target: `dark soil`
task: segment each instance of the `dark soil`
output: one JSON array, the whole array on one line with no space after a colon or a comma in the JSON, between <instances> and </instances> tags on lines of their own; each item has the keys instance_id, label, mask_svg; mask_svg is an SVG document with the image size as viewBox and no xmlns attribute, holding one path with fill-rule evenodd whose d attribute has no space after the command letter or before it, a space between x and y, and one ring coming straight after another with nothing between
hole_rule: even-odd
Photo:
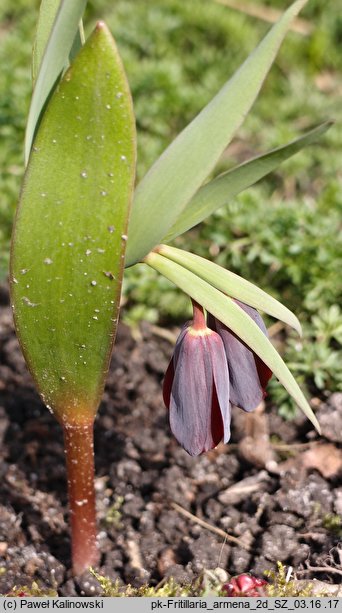
<instances>
[{"instance_id":1,"label":"dark soil","mask_svg":"<svg viewBox=\"0 0 342 613\"><path fill-rule=\"evenodd\" d=\"M167 412L162 402L161 384L172 350L172 343L159 331L145 324L133 337L129 328L121 324L102 403L95 424L96 482L100 548L102 555L99 571L103 574L137 586L147 583L154 585L167 576L184 583L195 578L205 569L224 568L232 575L248 571L261 577L265 569L274 569L278 560L293 567L300 578L316 578L337 584L341 579L341 528L335 515L342 515L341 451L338 447L342 438L342 394L334 394L324 402L316 401L323 429L323 438L318 437L302 415L292 422L284 422L270 406L249 416L235 409L232 442L198 458L191 458L179 446L170 433ZM2 288L0 326L0 593L6 593L15 585L30 585L36 580L40 586L55 587L62 596L99 594L98 582L88 573L74 580L70 572L70 546L63 446L61 428L43 405L28 373L14 334L7 294ZM240 539L242 546L224 538L224 531Z\"/></svg>"}]
</instances>

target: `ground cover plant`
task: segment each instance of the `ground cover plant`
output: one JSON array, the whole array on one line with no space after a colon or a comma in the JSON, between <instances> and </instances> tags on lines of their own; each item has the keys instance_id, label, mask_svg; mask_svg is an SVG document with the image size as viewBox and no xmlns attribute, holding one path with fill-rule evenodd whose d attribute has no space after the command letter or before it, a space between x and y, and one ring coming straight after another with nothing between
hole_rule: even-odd
<instances>
[{"instance_id":1,"label":"ground cover plant","mask_svg":"<svg viewBox=\"0 0 342 613\"><path fill-rule=\"evenodd\" d=\"M227 309L227 303L222 301L222 306L220 309L220 301L222 298L221 291L227 291L227 284L233 279L239 285L238 294L234 297L242 299L244 298L247 303L249 298L249 303L259 307L265 310L269 309L272 314L282 315L288 323L292 323L295 327L299 327L296 321L286 310L282 310L279 304L269 300L265 295L260 292L254 293L254 299L252 295L252 303L250 292L257 292L250 285L246 284L234 277L230 277L220 269L210 267L203 263L203 261L195 258L191 258L182 251L163 246L155 250L154 253L148 256L144 259L151 265L156 268L162 271L168 273L165 275L172 279L177 280L177 283L181 285L181 287L186 288L189 293L198 301L200 300L206 307L208 311L210 311L219 318L224 320L224 310ZM285 151L293 153L297 149L303 144L311 142L319 133L325 129L325 126L315 131L311 132L299 142L292 145ZM20 298L23 302L25 307L29 307L33 309L40 306L41 303L35 302L31 298L26 297L27 291L24 295L19 293ZM78 159L74 167L79 171L78 174L82 184L82 178L87 184L88 182L89 175L87 169L80 168ZM102 271L106 278L114 282L114 278L120 276L119 271L114 271L111 269L105 270L111 266L106 266L106 268L104 266L104 271ZM82 497L80 492L74 495L77 504L81 501L82 503L80 506L82 512L85 510L81 507L86 506L86 504L91 497L87 492L86 497ZM290 390L295 393L300 401L303 408L308 412L310 411L300 395L298 395L297 386L293 387L292 379L290 385L287 379L287 387L290 387ZM131 247L131 254L129 250L128 253L128 263L130 263L129 257L131 255L133 262L136 257L143 257L141 253L149 251L145 244L145 246L138 245L138 256L132 256L132 249L134 254L134 248ZM208 280L212 283L216 285L218 292L216 293L209 291L209 299L206 294L207 286L201 281L207 282ZM275 160L279 161L278 157L284 155L284 151L281 150L275 153L274 153L262 160L268 162L268 164L270 160ZM59 378L58 384L61 388L65 389L65 384L69 383L65 375L60 375ZM154 243L155 239L152 231L152 238L148 236L148 232L146 227L144 228L143 239L146 241L153 241L149 247ZM49 255L44 259L43 264L45 265L45 269L53 264L54 260ZM239 330L239 335L242 331L240 326L240 329L237 322L232 326L232 319L234 319L234 308L233 308L229 322L231 328L232 327L237 326L237 330ZM123 244L122 246L124 247L127 238L125 233L125 228L126 227L122 226L120 237L122 238ZM211 447L213 442L217 443L221 436L221 431L219 431L219 435L216 433L213 437L213 441L209 441L209 448ZM29 272L30 269L27 270L25 266L18 266L18 273L24 274L26 276ZM259 344L264 344L264 347L266 347L264 338L262 334L254 331L254 333L257 334ZM110 235L115 233L114 230L115 227L114 224L109 223L106 228ZM193 277L186 272L186 270L197 273L202 281L194 280ZM46 197L49 197L48 191L40 191L40 197L45 200ZM68 427L70 431L70 415L66 416L66 419L62 410L61 414L63 418L62 422L65 417L65 424L69 419ZM94 277L90 282L91 287L94 288L98 286L98 282ZM255 342L249 338L249 342L255 351L255 353L259 353L258 352ZM126 162L128 157L125 152L120 154L120 160ZM137 217L138 221L135 222L138 229L141 230L142 224L142 220ZM28 278L27 276L26 281L28 281L27 285L32 289L32 280L34 283L34 278ZM180 269L176 267L180 265L183 266L183 280L178 273ZM235 306L235 315L238 320L241 315L241 312ZM52 398L51 405L58 414L58 409L56 409L56 402L54 398ZM33 314L31 323L29 325L33 326L33 323L36 328L37 323L38 323ZM147 210L151 199L147 191L147 198L145 195L145 202L147 202ZM21 332L18 332L23 336L23 330L26 326L25 317L24 315L23 318L24 323L22 326ZM279 369L280 362L278 362L278 366L272 362L272 366L273 370ZM226 181L227 176L223 176L215 185L219 185L221 181ZM244 173L246 169L246 166L242 166L237 172ZM103 189L100 194L104 198L109 194ZM226 419L227 415L223 413L221 405L220 406L223 421ZM17 283L19 274L14 277L14 285L20 285ZM34 238L32 237L30 232L27 233L30 234L30 247L34 242ZM85 271L88 276L88 273L95 273L95 268L94 271L87 268ZM198 328L203 332L204 329L209 330L207 329L204 321L202 327ZM191 224L199 221L199 218L194 217L191 221ZM25 242L25 236L23 241L17 239L17 244L21 241L21 248ZM40 279L39 290L41 297L41 284L43 273ZM39 150L39 139L36 148L36 152L38 155ZM91 254L91 250L89 249L90 253L87 253L88 248L85 253L86 257L89 257ZM98 315L91 316L95 320L93 321L98 321ZM74 560L74 568L78 573L77 562L75 566L75 558ZM248 326L248 318L245 317L244 324ZM106 106L107 111L111 110L109 102ZM63 247L67 245L70 247L74 247L73 244L66 243ZM187 223L187 222L181 219L181 226ZM286 381L286 377L283 370L282 378ZM66 433L66 442L68 447L68 433ZM184 228L181 227L180 229L176 227L176 233ZM265 361L270 363L270 357L268 356ZM90 294L91 290L88 286L87 289L87 293ZM93 312L97 313L101 310L96 308ZM76 458L71 458L70 462L73 464L75 459ZM234 294L234 289L229 289L233 296ZM17 315L17 321L19 322L21 315L19 312L19 318ZM139 240L135 240L137 244L144 241ZM27 193L29 190L28 186L29 180L26 186ZM258 161L253 167L257 167L260 161ZM51 327L51 323L50 325L49 332L54 331ZM28 356L30 351L29 347L26 351ZM34 373L34 368L31 363L31 369ZM130 248L130 238L128 244L128 250ZM210 292L212 292L212 296L212 300L210 300ZM51 388L51 380L47 383ZM218 385L217 383L216 388L217 395L219 395L217 391L219 383ZM190 289L192 284L192 292L189 292L189 287ZM25 308L23 308L21 313L25 313ZM51 389L48 393L53 396ZM229 180L231 178L232 174L231 173L228 177ZM14 295L17 290L14 286ZM192 208L197 209L198 204ZM205 188L205 190L210 189L210 186ZM44 123L43 122L41 130L43 130ZM242 333L242 338L246 339L248 337L244 337ZM264 358L266 354L262 354L262 358ZM85 140L88 135L84 134ZM58 356L56 356L56 363L58 360ZM71 491L71 502L73 495ZM76 94L75 99L79 100ZM253 181L256 180L253 174ZM198 199L201 200L201 193ZM84 188L86 193L88 188ZM24 200L25 198L25 188L24 190ZM49 241L49 247L51 247L51 243ZM263 308L266 304L268 308ZM51 350L49 355L51 360ZM160 236L163 237L163 231ZM44 265L41 270L44 271ZM25 341L22 340L22 343L25 344ZM80 444L80 441L77 441L77 444ZM195 452L201 451L201 448ZM77 515L74 511L74 517ZM256 177L259 178L258 172ZM125 111L127 115L127 107ZM58 142L58 138L54 139ZM41 171L39 173L41 179ZM92 194L94 197L94 189ZM160 232L160 228L158 228L158 232ZM67 259L71 258L67 255ZM93 364L90 369L91 370L93 368ZM74 429L78 431L78 427ZM79 516L83 516L81 512ZM123 93L121 92L122 86L119 93ZM38 133L38 140L39 138L39 131ZM156 185L152 187L155 189ZM221 202L216 204L223 204ZM44 373L46 376L46 369ZM52 135L50 132L49 137ZM273 167L272 164L269 168ZM133 223L133 230L134 228L134 222ZM58 143L52 143L55 145ZM30 166L34 168L34 165ZM132 219L134 220L134 214ZM25 229L27 227L25 223ZM172 224L169 226L172 228ZM157 231L154 229L154 233ZM134 242L131 242L134 246ZM15 254L15 250L14 248L14 256ZM174 262L171 265L170 262ZM53 290L51 295L53 296ZM62 297L61 301L64 301ZM212 335L212 332L208 333ZM43 368L46 368L45 364ZM40 383L40 389L42 386ZM218 435L218 441L216 439ZM70 469L70 463L69 465L69 471ZM285 152L285 157L287 154ZM165 176L163 172L163 177ZM74 286L72 284L72 289ZM26 287L25 289L30 289ZM259 301L264 301L262 303ZM177 158L177 155L174 157ZM49 282L49 279L46 280ZM60 297L60 294L57 296ZM245 297L248 296L248 299ZM124 160L121 158L125 158ZM82 158L82 162L84 161ZM212 326L210 329L212 330ZM46 364L45 359L44 362ZM47 376L44 378L48 378ZM24 248L25 251L25 245ZM79 345L78 348L79 351Z\"/></svg>"}]
</instances>

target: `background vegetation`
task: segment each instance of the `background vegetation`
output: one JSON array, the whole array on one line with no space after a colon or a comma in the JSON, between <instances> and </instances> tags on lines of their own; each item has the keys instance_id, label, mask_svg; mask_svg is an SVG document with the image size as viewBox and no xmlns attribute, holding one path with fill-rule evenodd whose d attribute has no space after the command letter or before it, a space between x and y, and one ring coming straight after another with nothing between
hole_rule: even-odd
<instances>
[{"instance_id":1,"label":"background vegetation","mask_svg":"<svg viewBox=\"0 0 342 613\"><path fill-rule=\"evenodd\" d=\"M304 327L304 340L300 341L284 332L277 336L278 343L287 338L283 348L284 357L298 379L314 394L342 390L342 313L341 309L342 205L341 95L342 91L342 7L339 1L311 0L302 15L311 35L289 34L254 109L221 161L218 172L250 157L291 140L303 130L326 119L335 119L335 125L318 145L308 148L283 165L280 170L247 191L190 232L176 240L177 245L207 256L252 281L281 300L298 315ZM138 153L138 178L142 177L156 157L212 96L255 46L269 26L266 22L212 0L115 0L90 0L85 27L90 30L96 18L105 18L116 38L126 67L133 94L139 138ZM0 275L3 280L7 273L10 230L23 172L23 136L31 89L30 74L30 56L39 0L2 0L0 8L0 190ZM123 317L132 325L144 318L156 323L182 323L190 313L187 299L162 278L143 265L126 271ZM262 8L265 19L269 18L269 7L283 10L289 4L284 0L250 0L248 4ZM271 393L287 416L293 410L286 393L274 382Z\"/></svg>"}]
</instances>

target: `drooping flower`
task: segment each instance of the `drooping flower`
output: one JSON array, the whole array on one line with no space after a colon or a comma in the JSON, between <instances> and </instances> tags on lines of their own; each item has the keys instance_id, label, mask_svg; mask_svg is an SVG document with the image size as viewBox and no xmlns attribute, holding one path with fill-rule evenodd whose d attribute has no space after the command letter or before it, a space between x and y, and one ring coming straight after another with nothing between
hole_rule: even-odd
<instances>
[{"instance_id":1,"label":"drooping flower","mask_svg":"<svg viewBox=\"0 0 342 613\"><path fill-rule=\"evenodd\" d=\"M230 329L217 319L210 314L208 318L208 323L211 328L219 334L223 342L229 370L230 386L230 402L248 412L254 410L260 403L266 394L265 389L269 380L272 376L272 372L264 362L235 335ZM266 336L267 330L261 316L257 310L237 300L235 301L254 321L259 327Z\"/></svg>"},{"instance_id":2,"label":"drooping flower","mask_svg":"<svg viewBox=\"0 0 342 613\"><path fill-rule=\"evenodd\" d=\"M169 411L170 427L177 440L190 455L198 455L215 447L222 439L226 444L230 437L231 405L235 405L247 411L251 411L256 408L264 397L266 385L272 374L271 370L224 324L209 314L207 326L203 308L193 301L194 315L193 321L185 324L176 343L175 350L164 379L163 390L164 401ZM237 301L239 305L255 322L266 335L267 331L261 316L255 309Z\"/></svg>"},{"instance_id":3,"label":"drooping flower","mask_svg":"<svg viewBox=\"0 0 342 613\"><path fill-rule=\"evenodd\" d=\"M163 387L164 401L169 410L170 427L177 440L190 455L195 456L212 449L222 440L228 442L230 434L229 374L223 342L218 334L213 330L207 327L202 307L194 303L194 315L193 322L188 322L183 328L176 344L175 351L166 373Z\"/></svg>"}]
</instances>

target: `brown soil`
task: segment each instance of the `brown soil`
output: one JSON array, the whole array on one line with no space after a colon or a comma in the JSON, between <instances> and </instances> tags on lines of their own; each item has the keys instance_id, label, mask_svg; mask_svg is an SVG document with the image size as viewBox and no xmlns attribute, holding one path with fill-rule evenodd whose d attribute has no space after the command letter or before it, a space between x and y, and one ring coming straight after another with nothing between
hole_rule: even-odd
<instances>
[{"instance_id":1,"label":"brown soil","mask_svg":"<svg viewBox=\"0 0 342 613\"><path fill-rule=\"evenodd\" d=\"M239 408L234 413L232 442L198 458L191 458L178 445L170 433L167 412L161 398L161 383L173 345L153 328L143 324L137 336L121 324L105 391L95 426L96 480L100 548L102 553L100 573L133 585L156 584L166 576L187 583L205 569L224 568L232 575L247 571L261 577L264 570L275 568L277 561L293 566L300 578L316 578L337 584L342 576L341 530L335 517L342 514L341 458L342 418L342 394L333 394L325 403L317 401L324 437L318 438L308 421L301 416L292 422L284 422L270 406L247 417ZM71 578L70 567L67 497L62 434L59 426L43 405L28 373L14 334L7 292L2 288L0 324L0 593L5 594L15 585L29 585L36 580L41 586L56 587L61 596L93 595L99 592L97 581L87 573L79 579ZM239 539L239 546L223 536L225 532Z\"/></svg>"}]
</instances>

